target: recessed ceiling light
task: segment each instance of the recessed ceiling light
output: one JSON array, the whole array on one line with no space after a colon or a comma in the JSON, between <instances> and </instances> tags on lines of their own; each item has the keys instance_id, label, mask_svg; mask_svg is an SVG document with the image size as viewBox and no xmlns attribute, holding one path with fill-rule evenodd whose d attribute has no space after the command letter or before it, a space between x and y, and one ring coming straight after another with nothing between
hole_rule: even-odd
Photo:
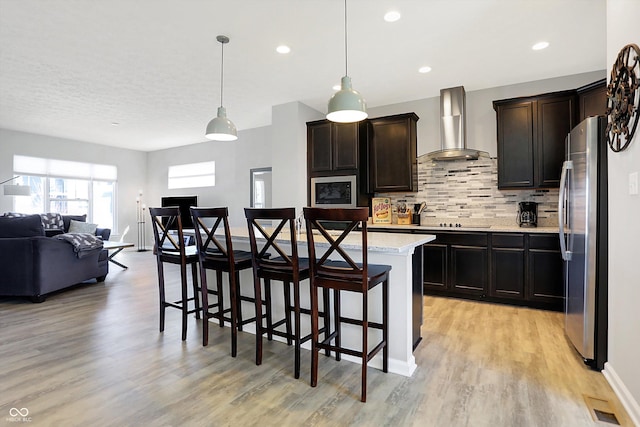
<instances>
[{"instance_id":1,"label":"recessed ceiling light","mask_svg":"<svg viewBox=\"0 0 640 427\"><path fill-rule=\"evenodd\" d=\"M121 124L118 122L112 122L111 125L114 126L118 126Z\"/></svg>"},{"instance_id":2,"label":"recessed ceiling light","mask_svg":"<svg viewBox=\"0 0 640 427\"><path fill-rule=\"evenodd\" d=\"M387 22L394 22L399 20L401 16L401 14L397 11L388 11L384 16L384 20Z\"/></svg>"},{"instance_id":3,"label":"recessed ceiling light","mask_svg":"<svg viewBox=\"0 0 640 427\"><path fill-rule=\"evenodd\" d=\"M290 52L291 50L289 46L283 45L281 45L276 48L276 51L281 54L286 54Z\"/></svg>"},{"instance_id":4,"label":"recessed ceiling light","mask_svg":"<svg viewBox=\"0 0 640 427\"><path fill-rule=\"evenodd\" d=\"M431 67L427 66L420 67L418 71L421 73L427 73L431 71L432 70Z\"/></svg>"},{"instance_id":5,"label":"recessed ceiling light","mask_svg":"<svg viewBox=\"0 0 640 427\"><path fill-rule=\"evenodd\" d=\"M533 45L532 48L534 50L541 50L547 48L549 45L549 43L545 41L541 41Z\"/></svg>"}]
</instances>

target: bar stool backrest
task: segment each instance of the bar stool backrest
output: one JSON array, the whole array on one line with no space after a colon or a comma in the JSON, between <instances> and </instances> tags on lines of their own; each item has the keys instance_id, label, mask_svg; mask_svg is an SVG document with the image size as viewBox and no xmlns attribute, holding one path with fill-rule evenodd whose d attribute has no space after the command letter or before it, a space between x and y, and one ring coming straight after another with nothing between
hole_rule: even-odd
<instances>
[{"instance_id":1,"label":"bar stool backrest","mask_svg":"<svg viewBox=\"0 0 640 427\"><path fill-rule=\"evenodd\" d=\"M154 250L158 257L162 258L164 255L185 257L186 252L180 211L178 207L163 207L159 208L149 208L153 229L155 243ZM177 239L172 232L177 228Z\"/></svg>"},{"instance_id":2,"label":"bar stool backrest","mask_svg":"<svg viewBox=\"0 0 640 427\"><path fill-rule=\"evenodd\" d=\"M344 282L345 289L355 287L351 284L359 283L364 291L367 285L367 230L368 208L314 208L304 207L309 254L310 273L316 280L338 282ZM357 227L361 227L360 240L362 247L362 262L355 262L341 245L350 234L355 232ZM345 228L340 230L327 230L323 224L326 220L334 224L340 223ZM324 245L317 244L324 240L329 244L328 248ZM323 238L319 240L317 234Z\"/></svg>"},{"instance_id":3,"label":"bar stool backrest","mask_svg":"<svg viewBox=\"0 0 640 427\"><path fill-rule=\"evenodd\" d=\"M228 221L228 207L208 208L199 208L191 207L190 209L193 220L196 240L201 262L209 263L227 263L234 264L234 257L230 229Z\"/></svg>"},{"instance_id":4,"label":"bar stool backrest","mask_svg":"<svg viewBox=\"0 0 640 427\"><path fill-rule=\"evenodd\" d=\"M254 266L260 271L268 271L274 273L291 274L298 271L299 264L295 224L295 208L267 208L263 209L251 208L245 208L251 248ZM286 250L275 241L283 238L287 239L291 248L290 252ZM263 226L262 221L276 221L273 228Z\"/></svg>"}]
</instances>

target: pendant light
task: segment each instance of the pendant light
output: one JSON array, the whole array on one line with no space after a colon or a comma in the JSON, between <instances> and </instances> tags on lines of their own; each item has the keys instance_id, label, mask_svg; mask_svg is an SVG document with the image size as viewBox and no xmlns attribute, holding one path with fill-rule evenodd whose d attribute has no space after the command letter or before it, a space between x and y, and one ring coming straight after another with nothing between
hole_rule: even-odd
<instances>
[{"instance_id":1,"label":"pendant light","mask_svg":"<svg viewBox=\"0 0 640 427\"><path fill-rule=\"evenodd\" d=\"M223 106L223 85L224 63L224 44L229 43L229 37L222 35L217 35L217 41L221 43L222 50L221 61L221 77L220 81L221 85L220 94L220 106L217 111L217 117L214 118L208 123L205 136L209 139L219 141L230 141L237 140L237 131L236 127L226 116L226 110Z\"/></svg>"},{"instance_id":2,"label":"pendant light","mask_svg":"<svg viewBox=\"0 0 640 427\"><path fill-rule=\"evenodd\" d=\"M345 9L345 75L341 80L341 89L332 96L328 104L328 112L326 116L327 119L334 122L347 123L362 121L368 117L366 110L366 104L360 93L352 89L351 79L348 75L347 46L347 1L345 0L344 11Z\"/></svg>"}]
</instances>

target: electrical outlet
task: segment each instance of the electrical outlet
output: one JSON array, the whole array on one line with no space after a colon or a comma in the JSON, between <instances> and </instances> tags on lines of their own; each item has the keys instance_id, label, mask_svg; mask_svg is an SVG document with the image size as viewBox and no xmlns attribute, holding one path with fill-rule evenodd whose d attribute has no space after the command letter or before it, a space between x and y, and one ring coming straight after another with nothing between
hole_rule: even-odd
<instances>
[{"instance_id":1,"label":"electrical outlet","mask_svg":"<svg viewBox=\"0 0 640 427\"><path fill-rule=\"evenodd\" d=\"M634 172L629 174L629 194L632 195L637 195L639 194L638 181L638 172Z\"/></svg>"}]
</instances>

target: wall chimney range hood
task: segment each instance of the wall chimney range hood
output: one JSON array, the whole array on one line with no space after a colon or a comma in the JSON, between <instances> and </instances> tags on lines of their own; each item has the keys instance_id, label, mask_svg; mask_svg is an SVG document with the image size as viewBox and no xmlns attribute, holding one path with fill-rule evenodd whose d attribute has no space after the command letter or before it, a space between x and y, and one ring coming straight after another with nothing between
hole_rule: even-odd
<instances>
[{"instance_id":1,"label":"wall chimney range hood","mask_svg":"<svg viewBox=\"0 0 640 427\"><path fill-rule=\"evenodd\" d=\"M427 154L427 159L437 161L468 160L476 160L480 157L489 157L488 153L466 147L466 94L463 86L454 87L440 90L440 109L441 117L440 122L441 150L432 152Z\"/></svg>"}]
</instances>

